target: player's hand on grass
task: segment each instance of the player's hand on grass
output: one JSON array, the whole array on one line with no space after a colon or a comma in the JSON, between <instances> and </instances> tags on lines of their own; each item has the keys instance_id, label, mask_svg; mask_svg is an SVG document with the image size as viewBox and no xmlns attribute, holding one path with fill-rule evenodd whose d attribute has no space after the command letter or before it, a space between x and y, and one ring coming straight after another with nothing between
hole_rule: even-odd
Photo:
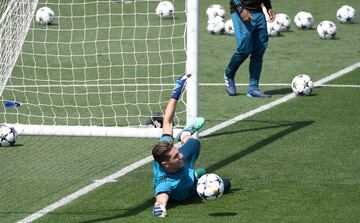
<instances>
[{"instance_id":1,"label":"player's hand on grass","mask_svg":"<svg viewBox=\"0 0 360 223\"><path fill-rule=\"evenodd\" d=\"M153 208L153 215L157 217L166 217L166 215L167 215L165 206L161 204L155 204Z\"/></svg>"},{"instance_id":2,"label":"player's hand on grass","mask_svg":"<svg viewBox=\"0 0 360 223\"><path fill-rule=\"evenodd\" d=\"M188 74L184 73L182 74L178 77L176 81L176 85L172 93L171 99L172 98L173 98L177 100L179 99L186 83L187 77L188 79L191 75L192 74Z\"/></svg>"}]
</instances>

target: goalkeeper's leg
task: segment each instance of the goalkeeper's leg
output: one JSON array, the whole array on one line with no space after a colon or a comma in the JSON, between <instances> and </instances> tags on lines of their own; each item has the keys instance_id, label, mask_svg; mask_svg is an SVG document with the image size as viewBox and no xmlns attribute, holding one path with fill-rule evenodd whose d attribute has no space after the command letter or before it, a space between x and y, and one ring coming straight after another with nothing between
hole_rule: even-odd
<instances>
[{"instance_id":1,"label":"goalkeeper's leg","mask_svg":"<svg viewBox=\"0 0 360 223\"><path fill-rule=\"evenodd\" d=\"M194 172L196 179L198 179L202 176L206 174L206 170L202 168L198 168L200 169L195 169Z\"/></svg>"},{"instance_id":2,"label":"goalkeeper's leg","mask_svg":"<svg viewBox=\"0 0 360 223\"><path fill-rule=\"evenodd\" d=\"M224 179L223 178L224 188L224 193L226 193L230 192L231 188L231 184L230 180Z\"/></svg>"},{"instance_id":3,"label":"goalkeeper's leg","mask_svg":"<svg viewBox=\"0 0 360 223\"><path fill-rule=\"evenodd\" d=\"M193 134L198 131L203 127L205 123L205 119L203 117L199 117L197 118L189 123L189 124L185 126L183 130L179 133L177 137L180 142L182 142L182 144L184 144L187 138Z\"/></svg>"}]
</instances>

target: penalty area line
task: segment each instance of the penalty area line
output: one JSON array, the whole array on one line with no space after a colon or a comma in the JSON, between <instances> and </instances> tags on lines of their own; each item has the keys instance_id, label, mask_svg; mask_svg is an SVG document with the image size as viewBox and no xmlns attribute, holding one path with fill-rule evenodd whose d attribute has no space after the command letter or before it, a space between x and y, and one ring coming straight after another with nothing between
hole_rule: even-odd
<instances>
[{"instance_id":1,"label":"penalty area line","mask_svg":"<svg viewBox=\"0 0 360 223\"><path fill-rule=\"evenodd\" d=\"M120 170L108 176L94 182L86 186L71 194L66 196L58 201L28 216L21 220L17 221L17 223L26 223L31 222L53 211L58 208L63 206L84 195L107 183L116 181L119 178L146 164L151 162L153 160L152 156L148 156L123 168ZM235 123L259 113L270 109L276 106L286 102L296 97L295 93L292 93L285 96L251 111L245 113L219 124L212 127L199 133L199 136L202 137L209 135L219 130L229 126ZM333 80L346 74L360 67L360 62L358 62L337 72L330 75L314 83L315 86L320 86L324 84L329 81Z\"/></svg>"},{"instance_id":2,"label":"penalty area line","mask_svg":"<svg viewBox=\"0 0 360 223\"><path fill-rule=\"evenodd\" d=\"M325 87L344 88L360 88L360 85L346 84L322 84L321 87ZM259 84L259 86L271 86L269 87L276 86L284 86L290 88L291 86L291 84L283 83L261 83L263 84ZM200 83L199 86L202 86L207 87L209 86L220 87L218 86L223 87L226 85L223 83ZM234 85L239 86L248 86L248 84L246 83L237 83Z\"/></svg>"}]
</instances>

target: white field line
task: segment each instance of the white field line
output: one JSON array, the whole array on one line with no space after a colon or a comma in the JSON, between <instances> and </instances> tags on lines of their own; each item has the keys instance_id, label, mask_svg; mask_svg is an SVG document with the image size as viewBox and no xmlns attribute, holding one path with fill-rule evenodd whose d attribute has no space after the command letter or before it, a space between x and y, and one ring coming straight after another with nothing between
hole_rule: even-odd
<instances>
[{"instance_id":1,"label":"white field line","mask_svg":"<svg viewBox=\"0 0 360 223\"><path fill-rule=\"evenodd\" d=\"M83 83L85 84L76 84L58 85L54 84L44 85L18 85L6 86L6 89L27 88L42 88L57 87L61 88L88 87L111 87L109 86L116 87L139 87L160 86L169 86L173 88L174 84L168 84L164 83L160 84L111 84L87 84ZM333 84L323 84L320 86L325 87L344 87L342 88L351 87L356 88L360 87L360 85L349 85L341 84L343 85ZM290 87L291 83L260 83L260 86L283 86ZM220 86L222 87L226 85L223 83L200 83L199 86ZM248 86L248 83L236 83L236 86Z\"/></svg>"},{"instance_id":2,"label":"white field line","mask_svg":"<svg viewBox=\"0 0 360 223\"><path fill-rule=\"evenodd\" d=\"M360 85L352 85L336 84L322 84L321 87L331 87L346 88L360 88Z\"/></svg>"},{"instance_id":3,"label":"white field line","mask_svg":"<svg viewBox=\"0 0 360 223\"><path fill-rule=\"evenodd\" d=\"M145 158L129 165L123 168L117 172L110 175L94 182L65 197L54 203L38 211L17 222L20 223L26 223L31 222L53 211L58 208L63 206L84 195L107 183L116 181L117 179L138 168L152 161L153 159L151 155ZM229 126L237 122L274 107L290 100L296 97L294 93L292 93L285 96L270 103L264 105L258 108L248 112L235 117L229 120L212 127L200 133L199 136L206 136L211 134L219 130ZM326 77L314 83L317 87L327 82L344 75L350 72L355 69L360 67L360 62L359 62Z\"/></svg>"},{"instance_id":4,"label":"white field line","mask_svg":"<svg viewBox=\"0 0 360 223\"><path fill-rule=\"evenodd\" d=\"M360 85L356 85L340 84L322 84L321 87L332 87L349 88L360 88ZM289 87L290 89L291 84L289 83L265 83L261 84L258 85L262 86L282 86ZM220 86L222 87L226 85L223 83L201 83L200 86ZM248 86L248 84L246 83L236 83L236 86Z\"/></svg>"}]
</instances>

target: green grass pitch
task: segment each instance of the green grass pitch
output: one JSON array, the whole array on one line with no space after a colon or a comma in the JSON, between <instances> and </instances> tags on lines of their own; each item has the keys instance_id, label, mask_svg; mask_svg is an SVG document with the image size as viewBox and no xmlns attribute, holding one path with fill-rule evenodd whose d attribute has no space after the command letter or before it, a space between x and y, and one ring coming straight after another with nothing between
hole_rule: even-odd
<instances>
[{"instance_id":1,"label":"green grass pitch","mask_svg":"<svg viewBox=\"0 0 360 223\"><path fill-rule=\"evenodd\" d=\"M360 127L360 68L326 84L336 85L354 85L358 87L317 87L311 96L299 97L201 138L202 150L197 165L230 180L233 186L233 191L212 202L207 202L196 199L180 205L171 205L168 210L169 218L157 219L150 215L154 201L152 186L152 164L147 164L120 178L115 182L109 183L40 218L35 222L156 222L160 220L168 222L360 222L360 166L359 161ZM41 137L19 136L16 147L0 148L0 222L15 222L28 216L72 193L149 155L157 139L139 139L80 137ZM313 0L296 1L272 0L276 12L287 13L292 20L298 11L310 11L315 18L314 27L325 19L333 20L337 26L337 34L335 40L320 40L315 30L297 30L293 25L290 32L283 33L280 37L270 38L269 47L265 55L261 83L290 83L294 76L301 73L309 74L316 81L360 61L360 23L342 24L336 21L335 12L342 4L349 4L360 13L360 1L350 0L345 2ZM223 86L200 86L200 114L207 119L206 129L282 97L291 92L288 86L264 86L260 89L273 95L271 100L244 97L246 86L238 86L239 96L227 97ZM223 83L223 71L235 47L234 36L214 36L207 33L205 10L210 4L219 3L226 5L227 1L201 0L200 5L200 83ZM236 83L248 83L247 61L237 73Z\"/></svg>"}]
</instances>

